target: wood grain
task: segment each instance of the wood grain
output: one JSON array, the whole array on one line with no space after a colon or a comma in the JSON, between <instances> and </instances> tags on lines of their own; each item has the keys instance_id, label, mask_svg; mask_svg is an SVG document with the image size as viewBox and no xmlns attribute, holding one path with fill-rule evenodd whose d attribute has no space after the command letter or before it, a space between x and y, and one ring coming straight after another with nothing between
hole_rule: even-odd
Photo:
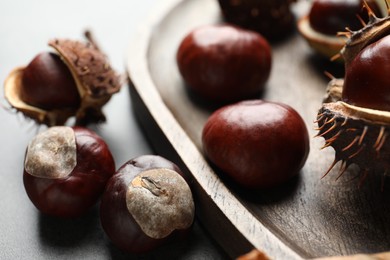
<instances>
[{"instance_id":1,"label":"wood grain","mask_svg":"<svg viewBox=\"0 0 390 260\"><path fill-rule=\"evenodd\" d=\"M294 259L381 252L390 250L390 196L389 182L381 192L381 177L373 176L360 188L355 177L359 171L353 167L336 182L337 166L325 179L321 178L333 161L333 152L332 148L321 150L324 141L320 138L311 138L311 151L306 164L298 177L285 185L272 191L253 193L246 193L223 178L222 174L211 168L203 156L200 138L203 125L213 109L209 104L202 104L188 93L177 69L175 58L177 48L184 35L197 26L222 22L216 0L166 0L163 8L158 10L150 23L143 28L136 43L131 46L128 58L128 73L131 80L130 89L135 111L146 133L159 153L179 163L191 176L197 199L197 213L202 222L212 234L233 257L249 252L252 247L258 248L274 259ZM286 103L296 109L303 116L312 137L316 134L314 121L322 100L328 79L324 74L325 70L336 76L342 75L342 67L320 59L313 54L302 38L296 33L284 42L273 44L273 62L272 73L264 94L259 98ZM308 1L301 1L294 6L297 16L307 11Z\"/></svg>"}]
</instances>

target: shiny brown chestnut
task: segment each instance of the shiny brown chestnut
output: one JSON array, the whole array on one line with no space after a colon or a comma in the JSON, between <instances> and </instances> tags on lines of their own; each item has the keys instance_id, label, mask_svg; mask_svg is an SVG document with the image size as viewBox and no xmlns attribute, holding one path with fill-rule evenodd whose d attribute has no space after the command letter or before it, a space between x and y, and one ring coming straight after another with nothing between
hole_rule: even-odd
<instances>
[{"instance_id":1,"label":"shiny brown chestnut","mask_svg":"<svg viewBox=\"0 0 390 260\"><path fill-rule=\"evenodd\" d=\"M182 41L177 52L177 62L180 73L190 90L206 100L218 103L228 103L253 97L259 94L264 88L264 86L269 77L271 69L271 48L266 40L258 33L228 25L206 25L192 30Z\"/></svg>"},{"instance_id":2,"label":"shiny brown chestnut","mask_svg":"<svg viewBox=\"0 0 390 260\"><path fill-rule=\"evenodd\" d=\"M144 155L126 162L109 181L101 200L100 215L102 227L113 244L123 251L133 253L145 253L165 243L176 235L186 233L192 225L194 218L194 203L191 190L178 166L172 162L162 157L154 155Z\"/></svg>"},{"instance_id":3,"label":"shiny brown chestnut","mask_svg":"<svg viewBox=\"0 0 390 260\"><path fill-rule=\"evenodd\" d=\"M205 124L202 135L203 150L207 158L224 173L236 183L246 188L253 189L265 189L274 187L285 182L299 173L307 158L309 151L309 141L307 129L305 123L299 114L292 108L285 104L260 100L253 100L240 102L220 108L211 115Z\"/></svg>"},{"instance_id":4,"label":"shiny brown chestnut","mask_svg":"<svg viewBox=\"0 0 390 260\"><path fill-rule=\"evenodd\" d=\"M26 192L32 202L42 213L58 217L77 217L88 211L97 201L103 192L107 181L115 172L115 164L109 148L102 138L92 131L86 128L80 127L55 126L48 129L40 133L33 138L28 146L25 157L23 179Z\"/></svg>"},{"instance_id":5,"label":"shiny brown chestnut","mask_svg":"<svg viewBox=\"0 0 390 260\"><path fill-rule=\"evenodd\" d=\"M361 107L385 111L390 111L390 79L389 75L390 67L390 36L388 35L371 44L362 50L351 62L346 68L342 96L343 101L349 104Z\"/></svg>"},{"instance_id":6,"label":"shiny brown chestnut","mask_svg":"<svg viewBox=\"0 0 390 260\"><path fill-rule=\"evenodd\" d=\"M45 109L52 110L50 109L73 108L78 107L80 103L80 98L75 81L72 76L70 71L65 64L57 54L46 52L44 52L37 55L27 66L22 76L22 82L20 94L22 99L28 104Z\"/></svg>"},{"instance_id":7,"label":"shiny brown chestnut","mask_svg":"<svg viewBox=\"0 0 390 260\"><path fill-rule=\"evenodd\" d=\"M120 76L110 67L106 55L99 49L87 31L88 42L84 42L65 39L56 39L49 41L49 46L53 47L56 53L43 52L37 55L27 66L14 68L10 73L5 81L4 90L5 97L11 106L25 115L40 124L45 124L49 126L60 125L66 125L68 118L75 118L75 125L85 125L91 123L98 123L105 120L102 108L110 99L112 95L120 90L121 84Z\"/></svg>"},{"instance_id":8,"label":"shiny brown chestnut","mask_svg":"<svg viewBox=\"0 0 390 260\"><path fill-rule=\"evenodd\" d=\"M265 36L269 41L275 41L283 39L294 31L294 15L291 9L291 4L297 0L244 0L218 0L224 19L228 22L250 30L256 31Z\"/></svg>"}]
</instances>

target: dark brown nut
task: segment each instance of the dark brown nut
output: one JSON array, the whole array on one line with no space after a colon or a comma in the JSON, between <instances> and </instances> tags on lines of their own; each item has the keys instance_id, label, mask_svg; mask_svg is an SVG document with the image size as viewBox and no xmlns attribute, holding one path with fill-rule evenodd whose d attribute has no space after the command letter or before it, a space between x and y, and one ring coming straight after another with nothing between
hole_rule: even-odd
<instances>
[{"instance_id":1,"label":"dark brown nut","mask_svg":"<svg viewBox=\"0 0 390 260\"><path fill-rule=\"evenodd\" d=\"M33 106L48 110L59 109L63 108L68 109L77 108L80 104L80 96L78 92L76 84L68 68L58 55L53 53L45 52L37 55L30 63L23 72L21 85L20 88L20 98L30 105Z\"/></svg>"},{"instance_id":2,"label":"dark brown nut","mask_svg":"<svg viewBox=\"0 0 390 260\"><path fill-rule=\"evenodd\" d=\"M189 89L204 99L216 103L228 103L258 96L264 88L265 84L269 77L271 69L271 48L266 40L258 33L227 25L208 25L197 28L192 31L182 40L177 53L177 63L181 74Z\"/></svg>"},{"instance_id":3,"label":"dark brown nut","mask_svg":"<svg viewBox=\"0 0 390 260\"><path fill-rule=\"evenodd\" d=\"M235 182L243 187L251 189L263 189L272 188L285 182L299 173L307 158L309 151L309 141L307 129L303 120L297 112L289 106L284 104L259 100L244 101L220 108L211 115L205 124L202 135L203 150L207 158Z\"/></svg>"},{"instance_id":4,"label":"dark brown nut","mask_svg":"<svg viewBox=\"0 0 390 260\"><path fill-rule=\"evenodd\" d=\"M265 36L269 41L279 40L283 39L294 31L294 25L295 18L290 8L291 3L295 2L297 0L218 0L223 16L227 22L234 24L247 29L256 31Z\"/></svg>"},{"instance_id":5,"label":"dark brown nut","mask_svg":"<svg viewBox=\"0 0 390 260\"><path fill-rule=\"evenodd\" d=\"M111 153L106 143L95 133L83 127L54 126L39 134L31 141L27 149L25 160L23 177L25 189L28 196L36 207L44 214L60 217L77 217L83 214L87 211L97 202L104 190L107 181L115 172L115 164Z\"/></svg>"},{"instance_id":6,"label":"dark brown nut","mask_svg":"<svg viewBox=\"0 0 390 260\"><path fill-rule=\"evenodd\" d=\"M172 237L180 233L185 233L192 225L194 218L194 212L195 208L191 191L179 168L173 163L159 156L148 155L133 159L124 164L109 181L101 201L100 216L103 228L112 243L122 250L133 253L141 253L149 251L168 241Z\"/></svg>"}]
</instances>

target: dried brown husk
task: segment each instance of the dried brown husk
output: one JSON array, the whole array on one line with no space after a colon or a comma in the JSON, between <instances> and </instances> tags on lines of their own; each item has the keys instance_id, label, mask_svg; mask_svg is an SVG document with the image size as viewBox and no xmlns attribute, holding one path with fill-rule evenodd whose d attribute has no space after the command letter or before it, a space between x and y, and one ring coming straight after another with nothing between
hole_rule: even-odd
<instances>
[{"instance_id":1,"label":"dried brown husk","mask_svg":"<svg viewBox=\"0 0 390 260\"><path fill-rule=\"evenodd\" d=\"M122 84L121 76L116 73L111 67L106 56L97 46L92 40L84 42L66 39L55 39L48 42L49 46L53 47L69 69L76 83L81 101L79 108L65 108L61 109L47 110L30 105L23 101L20 94L20 90L22 86L22 78L25 67L16 67L7 77L4 85L5 97L11 106L25 115L30 118L41 124L45 124L49 126L58 125L64 125L68 119L74 116L76 125L85 125L91 123L98 123L106 120L105 116L102 111L102 107L108 102L113 94L119 92Z\"/></svg>"}]
</instances>

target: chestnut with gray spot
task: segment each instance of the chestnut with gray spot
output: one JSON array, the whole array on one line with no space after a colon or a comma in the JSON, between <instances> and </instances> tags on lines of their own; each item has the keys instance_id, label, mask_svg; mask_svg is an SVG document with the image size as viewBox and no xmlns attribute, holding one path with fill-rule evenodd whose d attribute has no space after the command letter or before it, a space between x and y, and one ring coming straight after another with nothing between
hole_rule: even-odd
<instances>
[{"instance_id":1,"label":"chestnut with gray spot","mask_svg":"<svg viewBox=\"0 0 390 260\"><path fill-rule=\"evenodd\" d=\"M42 132L32 139L28 146L25 161L25 170L30 174L37 177L53 179L67 177L73 170L77 163L77 151L75 134L72 128L68 127L52 127L50 130Z\"/></svg>"},{"instance_id":2,"label":"chestnut with gray spot","mask_svg":"<svg viewBox=\"0 0 390 260\"><path fill-rule=\"evenodd\" d=\"M45 214L57 217L66 218L73 218L78 217L86 213L98 200L103 192L107 182L111 176L115 173L115 162L108 146L103 139L94 132L86 128L80 127L57 126L49 128L35 136L29 144L26 152L24 169L23 174L23 182L26 193L31 201L39 211Z\"/></svg>"},{"instance_id":3,"label":"chestnut with gray spot","mask_svg":"<svg viewBox=\"0 0 390 260\"><path fill-rule=\"evenodd\" d=\"M126 196L126 202L128 210L145 234L154 239L159 239L169 236L175 229L185 229L190 227L193 221L195 208L190 188L184 179L176 172L172 170L163 168L158 168L142 172L132 180L128 188Z\"/></svg>"}]
</instances>

